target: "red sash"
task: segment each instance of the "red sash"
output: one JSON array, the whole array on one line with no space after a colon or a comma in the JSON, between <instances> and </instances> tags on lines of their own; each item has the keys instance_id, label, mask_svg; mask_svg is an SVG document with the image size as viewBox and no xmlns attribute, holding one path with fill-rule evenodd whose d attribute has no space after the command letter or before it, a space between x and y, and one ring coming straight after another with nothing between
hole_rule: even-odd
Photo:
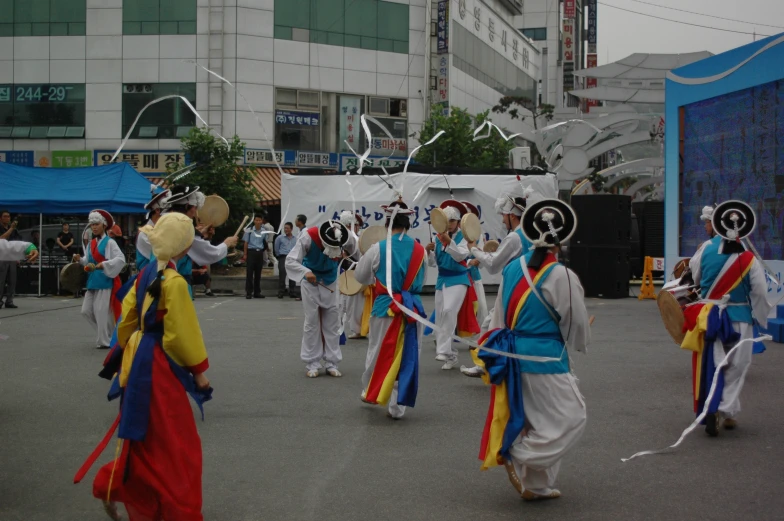
<instances>
[{"instance_id":1,"label":"red sash","mask_svg":"<svg viewBox=\"0 0 784 521\"><path fill-rule=\"evenodd\" d=\"M480 333L481 329L476 318L476 313L475 304L479 301L474 287L474 283L469 273L467 273L469 280L469 285L462 305L458 313L457 328L458 336L465 337L471 336ZM467 261L463 260L460 264L467 268Z\"/></svg>"},{"instance_id":2,"label":"red sash","mask_svg":"<svg viewBox=\"0 0 784 521\"><path fill-rule=\"evenodd\" d=\"M379 394L390 370L395 361L397 353L398 341L401 337L401 330L406 324L414 320L403 314L398 307L398 303L402 303L402 294L393 292L393 299L388 309L394 313L393 319L382 341L375 366L368 387L365 398L368 402L378 403ZM422 267L426 252L422 244L416 243L408 266L405 280L402 287L402 291L408 291ZM385 286L377 278L375 288L376 295L388 294Z\"/></svg>"},{"instance_id":3,"label":"red sash","mask_svg":"<svg viewBox=\"0 0 784 521\"><path fill-rule=\"evenodd\" d=\"M110 300L110 308L113 314L115 323L120 318L122 311L122 303L115 298L117 293L122 285L121 281L119 277L114 277ZM98 248L98 240L94 238L90 244L90 249L92 258L99 263L106 261L106 259L100 252Z\"/></svg>"},{"instance_id":4,"label":"red sash","mask_svg":"<svg viewBox=\"0 0 784 521\"><path fill-rule=\"evenodd\" d=\"M323 244L319 233L319 229L316 227L307 228L307 232L310 237L312 242L318 247L320 251L323 251Z\"/></svg>"}]
</instances>

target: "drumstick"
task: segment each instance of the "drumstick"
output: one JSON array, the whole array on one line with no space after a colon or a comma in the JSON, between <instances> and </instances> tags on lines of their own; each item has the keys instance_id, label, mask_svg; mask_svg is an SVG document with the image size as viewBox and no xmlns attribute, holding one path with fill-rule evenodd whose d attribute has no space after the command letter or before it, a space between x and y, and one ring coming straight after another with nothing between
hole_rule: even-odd
<instances>
[{"instance_id":1,"label":"drumstick","mask_svg":"<svg viewBox=\"0 0 784 521\"><path fill-rule=\"evenodd\" d=\"M241 224L235 233L234 236L239 236L240 232L245 226L248 220L249 220L249 216L245 215L243 220Z\"/></svg>"},{"instance_id":2,"label":"drumstick","mask_svg":"<svg viewBox=\"0 0 784 521\"><path fill-rule=\"evenodd\" d=\"M318 281L317 280L317 284L323 287L328 290L332 293L334 293L334 290L330 289L329 287L322 283Z\"/></svg>"}]
</instances>

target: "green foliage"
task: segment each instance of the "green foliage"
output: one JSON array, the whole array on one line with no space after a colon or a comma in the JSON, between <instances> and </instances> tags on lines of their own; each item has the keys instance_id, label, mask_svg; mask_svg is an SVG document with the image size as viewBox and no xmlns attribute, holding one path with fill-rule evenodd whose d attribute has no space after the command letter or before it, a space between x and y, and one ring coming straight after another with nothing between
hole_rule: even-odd
<instances>
[{"instance_id":1,"label":"green foliage","mask_svg":"<svg viewBox=\"0 0 784 521\"><path fill-rule=\"evenodd\" d=\"M235 135L229 142L229 147L206 128L193 128L188 136L181 139L183 151L190 156L192 162L199 165L194 171L176 182L180 184L197 185L205 195L218 195L226 200L230 208L230 218L216 234L219 238L228 236L236 230L245 215L252 215L255 205L264 198L252 185L254 175L253 171L238 164L239 160L243 157L245 144Z\"/></svg>"},{"instance_id":2,"label":"green foliage","mask_svg":"<svg viewBox=\"0 0 784 521\"><path fill-rule=\"evenodd\" d=\"M494 106L492 110L495 113L508 113L512 119L530 120L534 129L538 129L538 120L542 118L548 123L553 119L555 106L548 104L543 104L537 107L530 99L525 97L505 96L500 100L498 105ZM530 111L531 115L520 115L520 108Z\"/></svg>"},{"instance_id":3,"label":"green foliage","mask_svg":"<svg viewBox=\"0 0 784 521\"><path fill-rule=\"evenodd\" d=\"M421 144L429 141L436 133L442 130L446 132L434 143L421 149L414 158L418 163L430 165L464 167L486 169L508 167L509 151L514 147L514 143L505 141L497 132L492 131L489 138L473 141L473 130L488 119L489 110L473 118L464 109L452 107L448 116L443 116L443 107L435 104L429 118L423 124L422 130L417 137Z\"/></svg>"}]
</instances>

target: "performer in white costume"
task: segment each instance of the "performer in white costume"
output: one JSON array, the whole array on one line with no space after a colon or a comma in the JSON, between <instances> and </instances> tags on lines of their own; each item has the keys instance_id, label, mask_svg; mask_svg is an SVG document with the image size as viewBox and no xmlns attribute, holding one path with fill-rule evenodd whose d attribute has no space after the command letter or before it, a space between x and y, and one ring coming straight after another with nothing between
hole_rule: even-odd
<instances>
[{"instance_id":1,"label":"performer in white costume","mask_svg":"<svg viewBox=\"0 0 784 521\"><path fill-rule=\"evenodd\" d=\"M318 377L323 360L327 374L334 377L343 376L337 368L343 357L339 343L339 328L337 279L340 259L356 254L358 243L345 227L337 221L327 221L319 227L311 227L301 232L294 247L286 259L286 267L289 278L296 281L301 281L302 297L305 316L301 349L301 359L306 365L306 375L310 378Z\"/></svg>"},{"instance_id":2,"label":"performer in white costume","mask_svg":"<svg viewBox=\"0 0 784 521\"><path fill-rule=\"evenodd\" d=\"M499 290L504 318L500 328L490 330L480 343L487 347L515 354L552 358L550 362L521 360L479 351L478 357L488 372L487 380L496 386L494 391L507 393L507 406L496 406L488 416L480 457L484 462L483 468L503 464L515 489L526 500L550 499L560 497L560 492L554 487L562 458L580 439L586 424L586 408L575 377L571 372L568 350L584 352L590 341L590 324L578 276L557 262L561 241L568 240L576 228L576 218L571 208L560 200L548 199L529 206L523 217L523 232L536 248L504 268L504 278Z\"/></svg>"},{"instance_id":3,"label":"performer in white costume","mask_svg":"<svg viewBox=\"0 0 784 521\"><path fill-rule=\"evenodd\" d=\"M20 261L25 260L28 262L34 262L38 257L39 253L36 247L31 242L17 241L9 241L4 239L0 239L0 261Z\"/></svg>"},{"instance_id":4,"label":"performer in white costume","mask_svg":"<svg viewBox=\"0 0 784 521\"><path fill-rule=\"evenodd\" d=\"M386 249L391 243L385 239L369 248L358 264L355 275L358 282L375 286L376 297L372 311L365 371L362 376L362 401L373 404L388 405L388 416L394 419L402 418L408 406L413 406L416 399L418 376L418 362L422 338L423 328L419 322L410 322L394 304L387 291L387 264ZM410 229L409 215L413 213L401 200L382 207L387 215L387 227L392 227L391 245L392 249L391 268L392 292L407 307L424 316L420 295L427 271L425 265L426 253L423 247L405 233ZM413 328L412 334L401 339L400 332L402 328ZM393 223L389 222L395 207L398 211Z\"/></svg>"},{"instance_id":5,"label":"performer in white costume","mask_svg":"<svg viewBox=\"0 0 784 521\"><path fill-rule=\"evenodd\" d=\"M167 205L163 202L171 195L169 190L164 190L159 193L154 195L151 200L143 207L148 211L146 215L147 221L147 225L153 227L160 218ZM136 244L136 269L140 272L150 261L152 254L152 247L146 233L140 230L138 233Z\"/></svg>"},{"instance_id":6,"label":"performer in white costume","mask_svg":"<svg viewBox=\"0 0 784 521\"><path fill-rule=\"evenodd\" d=\"M362 335L362 319L365 303L365 295L363 291L355 295L349 296L341 294L341 320L345 313L344 331L349 339L356 339L365 338ZM340 216L340 222L350 231L354 240L358 242L358 235L363 223L360 215L354 214L350 211L343 211ZM358 248L354 255L348 258L353 262L358 262L360 259L360 252Z\"/></svg>"},{"instance_id":7,"label":"performer in white costume","mask_svg":"<svg viewBox=\"0 0 784 521\"><path fill-rule=\"evenodd\" d=\"M94 210L89 215L88 219L93 237L85 248L86 252L85 256L75 255L73 260L82 264L88 273L87 288L82 307L81 313L97 331L96 344L99 349L106 349L110 348L110 342L121 308L113 303L113 296L120 287L119 275L126 263L125 258L119 246L105 232L114 225L113 217L105 210Z\"/></svg>"}]
</instances>

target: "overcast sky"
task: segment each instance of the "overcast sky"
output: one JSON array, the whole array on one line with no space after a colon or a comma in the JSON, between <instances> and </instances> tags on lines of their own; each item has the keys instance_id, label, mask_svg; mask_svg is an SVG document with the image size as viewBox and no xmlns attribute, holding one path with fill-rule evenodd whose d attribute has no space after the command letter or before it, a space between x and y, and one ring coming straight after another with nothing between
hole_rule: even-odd
<instances>
[{"instance_id":1,"label":"overcast sky","mask_svg":"<svg viewBox=\"0 0 784 521\"><path fill-rule=\"evenodd\" d=\"M774 28L685 13L651 5L655 4L749 22L762 23L784 27L784 0L640 0L646 3L640 3L633 0L599 0L597 12L598 38L598 59L600 65L611 62L616 61L633 53L681 53L707 50L715 54L753 42L753 36L701 28L661 20L612 8L611 5L646 14L702 25L752 33L755 29L758 35L772 35L784 32L784 28Z\"/></svg>"}]
</instances>

